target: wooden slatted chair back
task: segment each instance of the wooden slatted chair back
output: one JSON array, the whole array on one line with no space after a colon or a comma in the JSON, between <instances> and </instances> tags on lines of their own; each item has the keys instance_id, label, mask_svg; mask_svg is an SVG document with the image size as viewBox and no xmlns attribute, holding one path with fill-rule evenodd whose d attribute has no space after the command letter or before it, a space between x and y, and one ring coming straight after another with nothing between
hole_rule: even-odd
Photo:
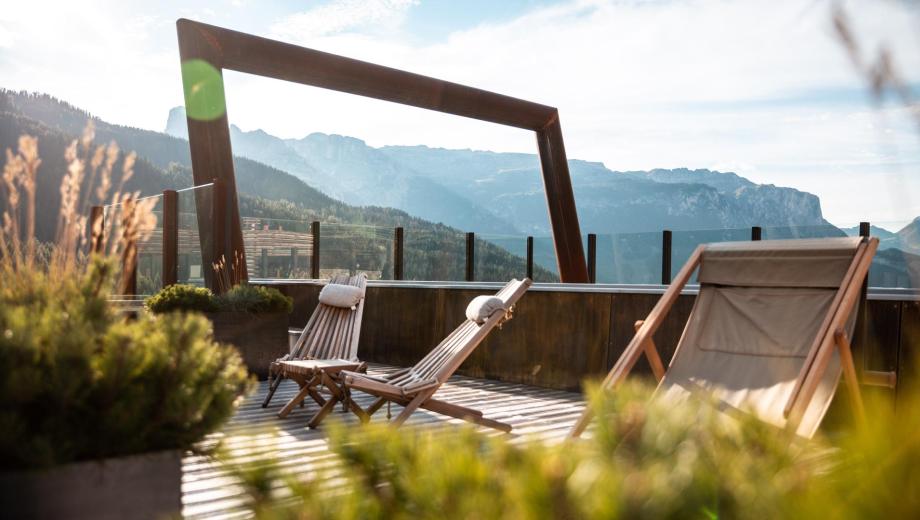
<instances>
[{"instance_id":1,"label":"wooden slatted chair back","mask_svg":"<svg viewBox=\"0 0 920 520\"><path fill-rule=\"evenodd\" d=\"M493 328L511 317L512 308L533 282L526 278L522 280L512 280L495 295L504 302L505 313L496 312L481 325L468 319L462 323L436 347L404 375L390 382L393 384L404 386L435 381L440 384L446 381L475 349Z\"/></svg>"},{"instance_id":2,"label":"wooden slatted chair back","mask_svg":"<svg viewBox=\"0 0 920 520\"><path fill-rule=\"evenodd\" d=\"M292 359L334 359L357 360L357 351L365 300L363 296L354 310L318 303L300 337L292 350ZM339 275L332 278L329 283L354 286L366 290L367 276L362 273L355 276Z\"/></svg>"}]
</instances>

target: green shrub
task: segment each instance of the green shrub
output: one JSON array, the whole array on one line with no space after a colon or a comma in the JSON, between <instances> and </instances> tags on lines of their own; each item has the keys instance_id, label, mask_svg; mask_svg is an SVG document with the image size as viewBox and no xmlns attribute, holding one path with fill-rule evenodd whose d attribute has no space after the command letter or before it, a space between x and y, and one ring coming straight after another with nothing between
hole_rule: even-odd
<instances>
[{"instance_id":1,"label":"green shrub","mask_svg":"<svg viewBox=\"0 0 920 520\"><path fill-rule=\"evenodd\" d=\"M85 274L71 277L53 277L39 271L3 271L0 286L0 467L10 469L44 467L78 461L168 449L186 449L233 414L234 404L251 384L242 361L234 348L212 342L208 320L199 316L174 313L128 321L115 316L106 301L112 271L111 264L96 259Z\"/></svg>"},{"instance_id":2,"label":"green shrub","mask_svg":"<svg viewBox=\"0 0 920 520\"><path fill-rule=\"evenodd\" d=\"M158 314L175 311L186 311L209 312L225 311L246 312L255 314L280 312L291 313L293 299L285 295L273 288L243 284L235 286L226 293L221 295L213 295L210 290L189 285L178 284L163 289L146 300L146 306L150 311Z\"/></svg>"},{"instance_id":3,"label":"green shrub","mask_svg":"<svg viewBox=\"0 0 920 520\"><path fill-rule=\"evenodd\" d=\"M290 313L292 309L292 298L286 296L276 289L267 287L244 284L235 286L224 294L216 297L219 310L255 313L253 314L281 312Z\"/></svg>"},{"instance_id":4,"label":"green shrub","mask_svg":"<svg viewBox=\"0 0 920 520\"><path fill-rule=\"evenodd\" d=\"M183 311L212 312L218 309L212 293L209 289L186 284L176 284L164 288L145 300L145 304L150 311L158 314L176 311Z\"/></svg>"}]
</instances>

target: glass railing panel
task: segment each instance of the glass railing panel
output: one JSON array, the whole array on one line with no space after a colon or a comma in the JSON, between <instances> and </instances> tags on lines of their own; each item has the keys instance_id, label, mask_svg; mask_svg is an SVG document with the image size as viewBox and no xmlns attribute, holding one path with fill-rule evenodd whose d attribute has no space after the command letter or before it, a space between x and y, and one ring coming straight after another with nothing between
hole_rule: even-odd
<instances>
[{"instance_id":1,"label":"glass railing panel","mask_svg":"<svg viewBox=\"0 0 920 520\"><path fill-rule=\"evenodd\" d=\"M597 236L597 252L596 279L597 283L625 284L657 284L661 282L662 259L662 233L649 232L651 233L631 233L605 234Z\"/></svg>"},{"instance_id":2,"label":"glass railing panel","mask_svg":"<svg viewBox=\"0 0 920 520\"><path fill-rule=\"evenodd\" d=\"M764 227L762 231L762 237L764 240L787 239L822 238L839 237L844 237L847 235L837 227L829 225L797 226L786 226Z\"/></svg>"},{"instance_id":3,"label":"glass railing panel","mask_svg":"<svg viewBox=\"0 0 920 520\"><path fill-rule=\"evenodd\" d=\"M477 234L475 244L474 267L474 280L481 281L506 282L514 278L521 279L527 275L526 265L527 237L510 235Z\"/></svg>"},{"instance_id":4,"label":"glass railing panel","mask_svg":"<svg viewBox=\"0 0 920 520\"><path fill-rule=\"evenodd\" d=\"M242 216L241 223L248 274L252 278L311 279L313 251L313 237L311 225L309 221ZM320 232L321 238L326 230L324 225Z\"/></svg>"},{"instance_id":5,"label":"glass railing panel","mask_svg":"<svg viewBox=\"0 0 920 520\"><path fill-rule=\"evenodd\" d=\"M685 231L672 231L672 280L685 264L695 249L702 244L721 242L746 241L751 241L751 228L742 228L738 229L699 230ZM696 272L689 283L696 283Z\"/></svg>"},{"instance_id":6,"label":"glass railing panel","mask_svg":"<svg viewBox=\"0 0 920 520\"><path fill-rule=\"evenodd\" d=\"M162 195L140 198L147 203L153 201L152 212L155 221L153 229L145 237L141 237L136 245L137 249L136 282L136 295L149 295L154 293L162 287L162 240L163 234L162 221ZM116 251L120 254L124 246L120 239L123 235L125 212L123 203L104 206L103 221L107 252ZM122 270L124 266L119 263L116 267L114 291L118 294L122 292L117 284L122 277Z\"/></svg>"},{"instance_id":7,"label":"glass railing panel","mask_svg":"<svg viewBox=\"0 0 920 520\"><path fill-rule=\"evenodd\" d=\"M394 260L393 253L394 229L390 228L371 226L323 223L320 229L320 277L325 279L335 275L365 273L371 280L392 279Z\"/></svg>"},{"instance_id":8,"label":"glass railing panel","mask_svg":"<svg viewBox=\"0 0 920 520\"><path fill-rule=\"evenodd\" d=\"M209 225L211 221L212 195L212 184L209 184L177 191L178 267L177 279L179 283L204 286L204 272L201 237L199 233L199 224Z\"/></svg>"},{"instance_id":9,"label":"glass railing panel","mask_svg":"<svg viewBox=\"0 0 920 520\"><path fill-rule=\"evenodd\" d=\"M466 269L466 234L446 227L440 230L424 230L409 228L404 229L404 276L405 280L426 281L465 281Z\"/></svg>"},{"instance_id":10,"label":"glass railing panel","mask_svg":"<svg viewBox=\"0 0 920 520\"><path fill-rule=\"evenodd\" d=\"M560 281L557 261L555 253L555 246L552 237L548 236L534 236L534 282L545 283L557 283Z\"/></svg>"}]
</instances>

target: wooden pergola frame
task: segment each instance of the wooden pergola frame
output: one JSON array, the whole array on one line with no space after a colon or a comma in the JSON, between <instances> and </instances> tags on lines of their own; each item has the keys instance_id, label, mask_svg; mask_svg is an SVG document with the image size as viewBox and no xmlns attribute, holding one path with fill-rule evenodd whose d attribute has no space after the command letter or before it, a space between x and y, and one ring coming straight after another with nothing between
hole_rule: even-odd
<instances>
[{"instance_id":1,"label":"wooden pergola frame","mask_svg":"<svg viewBox=\"0 0 920 520\"><path fill-rule=\"evenodd\" d=\"M588 274L558 112L555 108L458 84L180 18L177 27L181 62L203 61L216 71L217 84L194 84L183 65L186 106L190 104L190 93L201 88L209 89L216 105L222 108L226 107L222 82L222 70L226 69L328 89L534 131L536 136L556 255L561 281L568 283L587 283ZM214 288L213 262L223 257L241 269L235 276L244 281L247 277L227 114L225 109L213 117L199 118L188 112L188 130L194 181L197 186L217 179L226 189L223 228L210 233L211 218L199 207L203 260L206 282Z\"/></svg>"}]
</instances>

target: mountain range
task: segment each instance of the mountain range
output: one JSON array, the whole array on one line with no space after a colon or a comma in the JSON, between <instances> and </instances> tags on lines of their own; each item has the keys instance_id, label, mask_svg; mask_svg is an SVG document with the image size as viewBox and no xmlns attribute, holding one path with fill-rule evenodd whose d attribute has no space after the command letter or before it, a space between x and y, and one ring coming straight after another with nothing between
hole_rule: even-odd
<instances>
[{"instance_id":1,"label":"mountain range","mask_svg":"<svg viewBox=\"0 0 920 520\"><path fill-rule=\"evenodd\" d=\"M313 133L299 139L281 139L261 130L245 131L231 125L231 140L234 153L291 173L326 194L353 205L374 204L397 208L420 218L482 233L548 235L550 231L538 158L533 154L432 148L425 146L397 146L373 147L354 137ZM733 173L686 169L616 172L597 162L570 160L569 165L582 231L600 234L651 231L668 228L676 230L740 228L754 226L830 226L822 216L818 196L789 188L756 184ZM184 109L176 107L169 114L165 132L178 137L187 137Z\"/></svg>"},{"instance_id":2,"label":"mountain range","mask_svg":"<svg viewBox=\"0 0 920 520\"><path fill-rule=\"evenodd\" d=\"M477 232L477 279L499 279L520 275L523 234L536 235L535 256L540 279L553 280L554 262L549 232L545 200L537 156L531 154L433 148L425 146L372 146L354 137L314 133L298 139L282 139L261 130L247 131L230 127L241 210L244 216L295 221L372 225L387 228L402 226L407 229L406 268L417 279L456 279L463 270L463 230ZM841 236L855 232L834 227L823 218L818 196L790 188L756 184L734 173L697 169L658 169L647 171L612 171L600 163L572 159L569 164L582 231L598 234L598 281L655 284L660 268L660 229L675 230L675 263L680 263L683 250L705 241L747 238L751 225L764 226L765 239L792 236ZM39 189L51 207L57 207L63 148L91 119L95 122L97 142L117 141L123 150L135 150L139 156L135 176L127 186L147 194L191 186L190 159L183 109L170 110L165 134L110 124L51 96L0 90L0 147L13 148L20 133L39 135L44 172ZM874 227L886 251L884 271L890 284L900 284L920 253L920 218L896 233ZM377 268L386 269L385 237L365 247L381 249ZM49 219L39 230L49 234L55 219Z\"/></svg>"}]
</instances>

